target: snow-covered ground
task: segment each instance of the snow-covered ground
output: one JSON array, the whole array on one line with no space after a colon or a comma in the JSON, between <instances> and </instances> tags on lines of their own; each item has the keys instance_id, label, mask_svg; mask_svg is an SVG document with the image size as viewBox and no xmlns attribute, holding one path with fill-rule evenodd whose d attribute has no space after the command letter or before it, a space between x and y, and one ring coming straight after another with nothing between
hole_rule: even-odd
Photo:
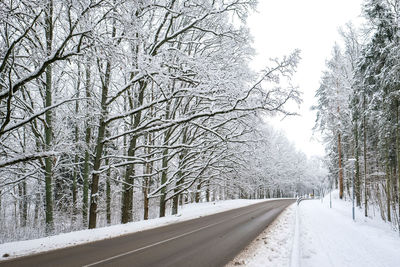
<instances>
[{"instance_id":1,"label":"snow-covered ground","mask_svg":"<svg viewBox=\"0 0 400 267\"><path fill-rule=\"evenodd\" d=\"M300 261L299 259L300 266L318 266L364 267L368 266L379 267L396 267L400 266L400 237L398 233L393 230L389 224L384 222L378 217L373 219L364 217L361 210L356 209L356 222L352 221L351 203L339 200L337 192L332 192L333 203L331 210L329 207L329 195L324 200L322 204L320 200L308 200L301 203L299 207L299 215L300 243L299 247Z\"/></svg>"},{"instance_id":2,"label":"snow-covered ground","mask_svg":"<svg viewBox=\"0 0 400 267\"><path fill-rule=\"evenodd\" d=\"M278 267L289 266L294 235L296 204L293 204L284 210L272 224L266 229L247 247L229 263L225 266L228 267L238 266L261 267Z\"/></svg>"},{"instance_id":3,"label":"snow-covered ground","mask_svg":"<svg viewBox=\"0 0 400 267\"><path fill-rule=\"evenodd\" d=\"M236 208L258 203L267 200L247 200L240 199L236 200L232 200L204 203L196 203L184 205L177 215L143 221L134 222L126 224L106 227L89 230L84 230L56 235L38 239L13 242L0 244L0 261L9 258L41 252L64 247L72 246L93 241L105 239L145 230L157 227L192 219Z\"/></svg>"},{"instance_id":4,"label":"snow-covered ground","mask_svg":"<svg viewBox=\"0 0 400 267\"><path fill-rule=\"evenodd\" d=\"M303 200L299 206L293 205L288 208L258 237L240 254L226 266L259 266L322 267L396 267L400 266L400 238L399 233L393 230L390 224L383 222L379 217L373 218L365 218L361 210L356 209L356 221L352 222L351 209L351 202L339 200L337 190L332 195L332 208L329 208L329 195L323 200Z\"/></svg>"},{"instance_id":5,"label":"snow-covered ground","mask_svg":"<svg viewBox=\"0 0 400 267\"><path fill-rule=\"evenodd\" d=\"M299 206L295 204L290 206L244 250L226 266L239 266L266 267L270 266L311 267L317 266L366 267L395 267L400 266L400 235L379 218L364 218L361 211L357 209L355 223L351 218L351 203L339 200L336 191L332 195L332 208L329 208L329 195L323 200L306 200L301 202ZM195 218L256 203L265 200L230 200L225 201L185 205L180 211L178 215L144 221L89 230L78 231L39 239L0 244L0 255L9 254L8 258L70 246L113 237Z\"/></svg>"}]
</instances>

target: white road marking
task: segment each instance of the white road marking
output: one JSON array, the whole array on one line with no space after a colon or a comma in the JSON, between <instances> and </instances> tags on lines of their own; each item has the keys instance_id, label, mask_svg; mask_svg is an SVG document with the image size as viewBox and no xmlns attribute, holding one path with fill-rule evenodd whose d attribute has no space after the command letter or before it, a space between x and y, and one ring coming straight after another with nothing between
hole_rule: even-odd
<instances>
[{"instance_id":1,"label":"white road marking","mask_svg":"<svg viewBox=\"0 0 400 267\"><path fill-rule=\"evenodd\" d=\"M119 254L109 258L85 265L82 267L88 267L97 265L106 262L122 257L128 255L144 250L148 248L152 247L171 241L191 234L222 223L226 221L231 220L244 215L247 214L254 212L265 207L261 207L254 210L242 213L236 216L211 224L202 227L195 230L190 231L180 235L160 241L134 250Z\"/></svg>"}]
</instances>

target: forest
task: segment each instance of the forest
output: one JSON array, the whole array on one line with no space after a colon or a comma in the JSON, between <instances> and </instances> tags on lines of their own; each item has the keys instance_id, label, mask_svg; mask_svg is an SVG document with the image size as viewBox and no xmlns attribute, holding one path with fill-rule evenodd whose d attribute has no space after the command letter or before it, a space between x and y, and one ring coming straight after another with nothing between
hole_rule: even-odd
<instances>
[{"instance_id":1,"label":"forest","mask_svg":"<svg viewBox=\"0 0 400 267\"><path fill-rule=\"evenodd\" d=\"M363 24L357 27L349 23L340 30L343 45L335 45L331 57L326 63L326 69L321 78L320 86L316 94L319 103L314 107L318 114L315 130L322 132L327 153L331 188L339 188L340 198L350 198L352 193L352 171L354 167L354 183L356 204L364 216L379 216L384 220L390 222L395 229L400 229L400 119L399 114L400 64L400 2L396 0L368 0L363 2ZM354 159L354 166L352 166L350 159Z\"/></svg>"},{"instance_id":2,"label":"forest","mask_svg":"<svg viewBox=\"0 0 400 267\"><path fill-rule=\"evenodd\" d=\"M179 207L187 203L242 198L292 197L312 190L322 190L324 183L323 161L319 158L310 159L265 121L276 114L297 115L289 106L301 104L301 92L291 82L301 56L297 49L284 57L268 60L262 70L253 70L249 64L255 52L245 18L257 8L254 0L4 0L0 4L0 243L28 239L77 230L148 219L178 213ZM378 146L387 160L396 150L391 146ZM392 183L396 168L391 160L386 167ZM366 121L372 126L373 113L359 116L359 122ZM368 131L368 152L372 153L374 133ZM342 129L343 140L350 140L355 135ZM369 156L368 170L375 166ZM374 50L390 40L383 39ZM391 132L398 138L394 123ZM388 110L388 120L395 109ZM370 100L372 91L363 97ZM342 153L351 153L350 147ZM390 134L388 142L395 138Z\"/></svg>"}]
</instances>

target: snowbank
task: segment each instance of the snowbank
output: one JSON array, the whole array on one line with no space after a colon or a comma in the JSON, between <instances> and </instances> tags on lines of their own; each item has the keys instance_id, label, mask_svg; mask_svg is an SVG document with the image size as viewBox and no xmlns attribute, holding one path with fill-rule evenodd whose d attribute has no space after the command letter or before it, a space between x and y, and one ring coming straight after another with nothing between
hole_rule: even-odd
<instances>
[{"instance_id":1,"label":"snowbank","mask_svg":"<svg viewBox=\"0 0 400 267\"><path fill-rule=\"evenodd\" d=\"M303 200L298 207L295 203L289 207L260 235L244 250L226 266L248 266L252 267L265 266L287 266L296 267L300 266L315 267L334 267L338 266L345 267L400 267L400 235L392 229L391 225L382 221L380 217L372 218L364 218L362 210L356 209L356 222L352 220L351 202L339 200L337 191L333 191L332 196L332 208L329 207L329 195L322 200Z\"/></svg>"},{"instance_id":2,"label":"snowbank","mask_svg":"<svg viewBox=\"0 0 400 267\"><path fill-rule=\"evenodd\" d=\"M38 239L13 242L0 244L0 261L9 258L31 254L85 243L114 237L145 230L157 227L192 219L216 213L257 203L269 200L247 200L240 199L236 200L232 200L204 203L196 203L184 205L177 215L143 221L134 222L126 224L106 227L88 230L84 230L56 235ZM8 257L3 257L6 253Z\"/></svg>"},{"instance_id":3,"label":"snowbank","mask_svg":"<svg viewBox=\"0 0 400 267\"><path fill-rule=\"evenodd\" d=\"M339 200L337 192L332 192L332 208L329 208L329 194L321 203L321 200L308 200L301 202L299 210L300 234L300 265L310 267L317 266L366 267L364 266L385 267L395 267L400 266L400 237L390 226L379 218L372 219L364 217L361 210L356 209L356 222L352 220L351 202Z\"/></svg>"},{"instance_id":4,"label":"snowbank","mask_svg":"<svg viewBox=\"0 0 400 267\"><path fill-rule=\"evenodd\" d=\"M292 204L281 213L276 220L272 223L248 246L228 264L225 267L231 267L240 265L244 266L255 267L263 266L264 267L289 266L290 256L292 248L293 238L295 223L296 204Z\"/></svg>"}]
</instances>

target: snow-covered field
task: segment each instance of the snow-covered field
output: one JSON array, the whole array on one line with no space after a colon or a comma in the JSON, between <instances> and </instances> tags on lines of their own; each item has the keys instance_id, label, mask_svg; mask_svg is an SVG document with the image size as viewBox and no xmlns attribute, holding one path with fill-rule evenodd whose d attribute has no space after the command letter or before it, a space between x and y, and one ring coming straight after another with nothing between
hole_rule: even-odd
<instances>
[{"instance_id":1,"label":"snow-covered field","mask_svg":"<svg viewBox=\"0 0 400 267\"><path fill-rule=\"evenodd\" d=\"M361 210L356 209L356 221L352 222L351 211L351 203L339 200L337 190L332 195L332 208L329 208L329 195L323 200L306 200L301 202L299 206L293 205L286 209L273 224L272 224L227 266L259 266L322 267L396 267L400 266L400 235L392 229L390 224L384 222L378 217L373 219L364 217Z\"/></svg>"},{"instance_id":2,"label":"snow-covered field","mask_svg":"<svg viewBox=\"0 0 400 267\"><path fill-rule=\"evenodd\" d=\"M368 266L379 267L396 267L400 266L400 235L392 229L390 225L384 222L378 217L373 219L364 217L361 210L356 209L356 221L352 222L351 203L339 200L337 191L332 194L332 209L329 208L329 196L324 199L323 203L319 200L308 200L301 203L299 208L300 242L299 250L300 258L299 262L301 266L318 266L364 267Z\"/></svg>"},{"instance_id":3,"label":"snow-covered field","mask_svg":"<svg viewBox=\"0 0 400 267\"><path fill-rule=\"evenodd\" d=\"M204 203L196 203L184 205L177 215L143 221L134 222L126 224L106 227L89 230L85 230L61 234L38 239L6 243L0 244L0 261L9 258L41 252L64 247L72 246L93 241L100 240L149 229L196 218L203 216L212 214L261 202L267 200L247 200L240 199L236 200L232 200ZM6 253L7 257L3 257Z\"/></svg>"}]
</instances>

